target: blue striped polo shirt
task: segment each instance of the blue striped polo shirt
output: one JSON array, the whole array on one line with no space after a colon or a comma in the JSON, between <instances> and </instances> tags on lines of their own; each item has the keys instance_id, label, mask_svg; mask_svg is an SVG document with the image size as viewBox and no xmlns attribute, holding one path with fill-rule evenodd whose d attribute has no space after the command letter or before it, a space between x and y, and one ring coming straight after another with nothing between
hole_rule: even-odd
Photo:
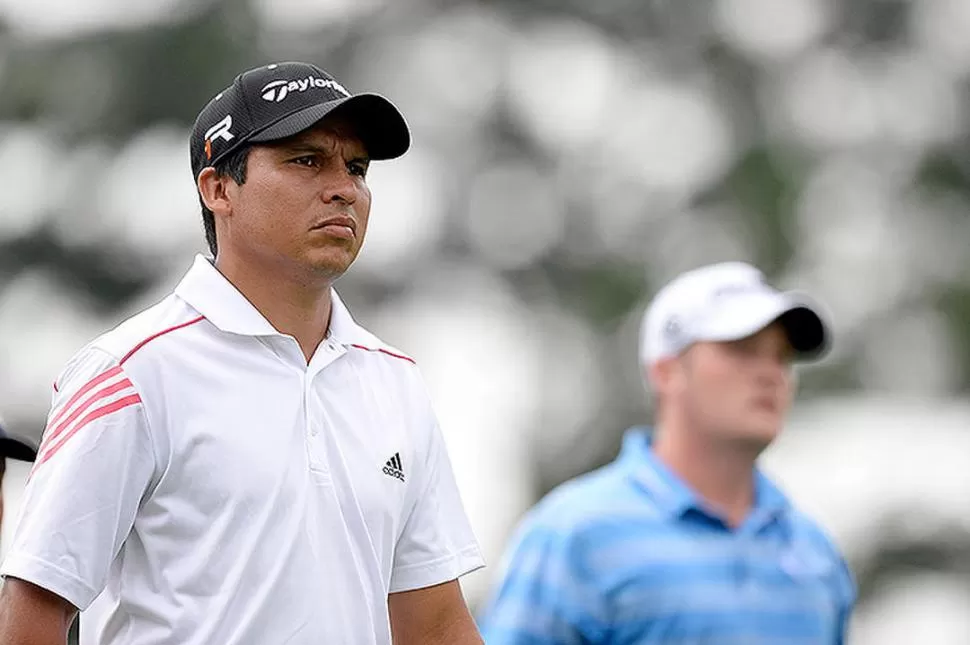
<instances>
[{"instance_id":1,"label":"blue striped polo shirt","mask_svg":"<svg viewBox=\"0 0 970 645\"><path fill-rule=\"evenodd\" d=\"M756 503L745 522L734 530L707 508L693 492L654 456L646 428L627 431L620 456L611 464L559 486L526 515L503 562L502 576L478 620L487 645L659 644L672 645L843 645L848 618L855 599L855 583L843 558L823 531L801 512L759 471L756 475Z\"/></svg>"}]
</instances>

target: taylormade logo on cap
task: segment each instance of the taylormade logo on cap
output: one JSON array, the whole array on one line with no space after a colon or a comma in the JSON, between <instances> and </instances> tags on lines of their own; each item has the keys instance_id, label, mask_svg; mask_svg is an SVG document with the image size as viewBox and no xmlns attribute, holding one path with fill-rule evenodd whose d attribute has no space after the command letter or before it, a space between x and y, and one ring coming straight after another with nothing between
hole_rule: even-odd
<instances>
[{"instance_id":1,"label":"taylormade logo on cap","mask_svg":"<svg viewBox=\"0 0 970 645\"><path fill-rule=\"evenodd\" d=\"M266 84L260 91L261 97L265 100L271 102L281 102L292 92L303 92L313 88L331 88L341 93L345 96L350 96L350 92L335 80L317 78L311 75L304 79L294 80L277 80Z\"/></svg>"}]
</instances>

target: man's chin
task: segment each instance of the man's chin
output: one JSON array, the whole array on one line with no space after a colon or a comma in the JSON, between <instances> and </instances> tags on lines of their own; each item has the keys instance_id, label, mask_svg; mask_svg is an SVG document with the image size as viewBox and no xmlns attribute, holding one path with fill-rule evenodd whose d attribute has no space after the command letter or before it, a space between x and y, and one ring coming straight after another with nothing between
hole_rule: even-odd
<instances>
[{"instance_id":1,"label":"man's chin","mask_svg":"<svg viewBox=\"0 0 970 645\"><path fill-rule=\"evenodd\" d=\"M759 419L726 427L721 433L721 438L730 444L747 452L757 453L765 449L776 439L780 432L780 426L776 423L763 419Z\"/></svg>"},{"instance_id":2,"label":"man's chin","mask_svg":"<svg viewBox=\"0 0 970 645\"><path fill-rule=\"evenodd\" d=\"M774 423L764 423L760 424L752 424L739 433L741 439L753 449L757 449L762 450L766 448L779 436L781 429L779 425Z\"/></svg>"},{"instance_id":3,"label":"man's chin","mask_svg":"<svg viewBox=\"0 0 970 645\"><path fill-rule=\"evenodd\" d=\"M316 274L327 276L335 279L345 273L349 268L351 263L347 262L317 262L311 263L310 267Z\"/></svg>"},{"instance_id":4,"label":"man's chin","mask_svg":"<svg viewBox=\"0 0 970 645\"><path fill-rule=\"evenodd\" d=\"M305 259L306 265L316 273L334 278L338 277L347 271L353 263L357 254L344 249L327 249L320 252L310 252Z\"/></svg>"}]
</instances>

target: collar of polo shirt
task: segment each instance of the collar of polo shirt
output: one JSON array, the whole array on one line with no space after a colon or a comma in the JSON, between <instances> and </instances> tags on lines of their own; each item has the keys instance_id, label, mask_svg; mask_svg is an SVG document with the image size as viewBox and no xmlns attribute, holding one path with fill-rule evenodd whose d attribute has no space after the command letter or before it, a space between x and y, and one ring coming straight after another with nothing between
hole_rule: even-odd
<instances>
[{"instance_id":1,"label":"collar of polo shirt","mask_svg":"<svg viewBox=\"0 0 970 645\"><path fill-rule=\"evenodd\" d=\"M194 308L211 323L224 332L250 336L277 336L281 334L215 267L210 260L200 254L196 256L193 266L176 288L175 294ZM329 337L342 345L372 344L375 338L358 325L335 291L331 290L332 306Z\"/></svg>"},{"instance_id":2,"label":"collar of polo shirt","mask_svg":"<svg viewBox=\"0 0 970 645\"><path fill-rule=\"evenodd\" d=\"M690 487L656 457L652 449L652 429L643 427L629 429L624 436L620 462L625 465L632 479L654 498L660 508L664 509L671 518L678 518L691 508L710 516L709 509ZM755 478L756 501L752 514L755 523L762 524L785 514L791 504L784 495L757 467L754 472Z\"/></svg>"}]
</instances>

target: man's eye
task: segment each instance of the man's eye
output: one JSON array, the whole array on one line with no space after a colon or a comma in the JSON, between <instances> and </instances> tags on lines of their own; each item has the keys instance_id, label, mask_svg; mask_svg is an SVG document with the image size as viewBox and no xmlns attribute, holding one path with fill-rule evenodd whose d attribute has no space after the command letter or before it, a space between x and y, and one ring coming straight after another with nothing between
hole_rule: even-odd
<instances>
[{"instance_id":1,"label":"man's eye","mask_svg":"<svg viewBox=\"0 0 970 645\"><path fill-rule=\"evenodd\" d=\"M293 159L292 163L305 166L310 167L317 165L317 161L315 156L311 155L306 155Z\"/></svg>"},{"instance_id":2,"label":"man's eye","mask_svg":"<svg viewBox=\"0 0 970 645\"><path fill-rule=\"evenodd\" d=\"M351 174L356 175L362 177L366 177L367 172L368 168L368 164L361 162L353 162L348 165Z\"/></svg>"}]
</instances>

